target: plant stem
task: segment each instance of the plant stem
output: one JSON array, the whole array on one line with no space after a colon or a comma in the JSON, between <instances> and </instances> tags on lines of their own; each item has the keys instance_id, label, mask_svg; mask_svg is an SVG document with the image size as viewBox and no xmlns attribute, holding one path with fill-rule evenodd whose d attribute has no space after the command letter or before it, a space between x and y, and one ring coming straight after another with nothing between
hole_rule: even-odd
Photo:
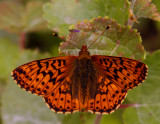
<instances>
[{"instance_id":1,"label":"plant stem","mask_svg":"<svg viewBox=\"0 0 160 124\"><path fill-rule=\"evenodd\" d=\"M26 32L22 32L20 33L20 37L19 44L20 50L24 50L25 46L26 36Z\"/></svg>"},{"instance_id":2,"label":"plant stem","mask_svg":"<svg viewBox=\"0 0 160 124\"><path fill-rule=\"evenodd\" d=\"M132 26L131 27L132 29L132 27L135 21L136 22L137 21L135 16L134 15L133 11L136 0L132 0L131 3L129 10L129 14L128 25Z\"/></svg>"},{"instance_id":3,"label":"plant stem","mask_svg":"<svg viewBox=\"0 0 160 124\"><path fill-rule=\"evenodd\" d=\"M94 124L99 124L102 117L101 113L100 115L99 113L96 117Z\"/></svg>"}]
</instances>

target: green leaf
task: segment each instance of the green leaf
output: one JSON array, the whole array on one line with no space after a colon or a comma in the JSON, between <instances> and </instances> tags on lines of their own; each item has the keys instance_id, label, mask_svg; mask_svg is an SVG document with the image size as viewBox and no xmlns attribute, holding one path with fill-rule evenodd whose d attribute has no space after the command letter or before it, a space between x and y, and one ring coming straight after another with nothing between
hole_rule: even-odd
<instances>
[{"instance_id":1,"label":"green leaf","mask_svg":"<svg viewBox=\"0 0 160 124\"><path fill-rule=\"evenodd\" d=\"M1 82L0 80L0 124L2 124L2 120L1 107L2 106L1 102L2 96L3 93L5 88L5 83L7 82Z\"/></svg>"},{"instance_id":2,"label":"green leaf","mask_svg":"<svg viewBox=\"0 0 160 124\"><path fill-rule=\"evenodd\" d=\"M18 33L24 31L22 32L36 31L34 30L44 29L42 28L46 27L44 21L42 17L42 2L35 1L31 2L33 1L26 3L26 6L21 5L20 3L12 2L0 2L0 9L1 7L0 16L0 29L3 29L9 31L9 32Z\"/></svg>"},{"instance_id":3,"label":"green leaf","mask_svg":"<svg viewBox=\"0 0 160 124\"><path fill-rule=\"evenodd\" d=\"M77 21L81 21L84 19L90 19L94 17L101 16L108 16L112 18L117 20L120 23L124 25L127 22L128 18L129 3L127 1L123 0L91 0L93 1L87 0L77 0L79 1L73 0L68 0L70 1L62 0L55 0L52 2L48 3L43 6L44 12L44 16L45 20L47 20L49 27L55 31L59 32L60 36L67 35L68 33L68 27L69 25L77 22Z\"/></svg>"},{"instance_id":4,"label":"green leaf","mask_svg":"<svg viewBox=\"0 0 160 124\"><path fill-rule=\"evenodd\" d=\"M160 4L159 0L152 0L152 3L157 6L155 7L158 9L157 12L160 12Z\"/></svg>"},{"instance_id":5,"label":"green leaf","mask_svg":"<svg viewBox=\"0 0 160 124\"><path fill-rule=\"evenodd\" d=\"M37 123L40 124L49 123L47 124L57 123L59 122L54 112L49 109L42 98L42 97L37 96L23 90L18 87L15 82L11 79L8 83L2 98L2 118L4 123L7 124L21 124L19 123L28 124L30 123L33 124Z\"/></svg>"},{"instance_id":6,"label":"green leaf","mask_svg":"<svg viewBox=\"0 0 160 124\"><path fill-rule=\"evenodd\" d=\"M93 114L86 112L76 112L72 114L62 115L57 115L60 117L58 117L61 121L62 124L75 124L73 123L80 124L93 124L94 120L96 115L94 114Z\"/></svg>"},{"instance_id":7,"label":"green leaf","mask_svg":"<svg viewBox=\"0 0 160 124\"><path fill-rule=\"evenodd\" d=\"M160 21L160 13L157 12L157 9L155 5L150 3L152 2L151 1L153 0L132 0L131 6L131 10L132 10L134 15L136 18L136 19L144 17L142 18L148 18L152 19L156 21Z\"/></svg>"},{"instance_id":8,"label":"green leaf","mask_svg":"<svg viewBox=\"0 0 160 124\"><path fill-rule=\"evenodd\" d=\"M34 95L21 89L11 78L11 76L8 77L10 77L6 87L5 92L3 92L2 101L2 107L1 105L2 111L2 118L4 123L7 124L17 124L24 123L22 124L36 123L41 124L48 123L46 124L58 123L59 121L55 113L49 109L42 98L42 97ZM36 51L34 52L28 51L24 51L22 52L21 53L20 58L18 61L17 65L20 65L25 63L26 62L36 59L45 58L43 57L48 57L48 55L44 55L38 54L40 53Z\"/></svg>"},{"instance_id":9,"label":"green leaf","mask_svg":"<svg viewBox=\"0 0 160 124\"><path fill-rule=\"evenodd\" d=\"M25 23L24 25L25 25L24 31L26 32L30 31L41 30L44 28L46 28L45 22L44 21L42 17L42 8L43 2L33 1L32 2L28 2L25 9L25 14L23 18Z\"/></svg>"},{"instance_id":10,"label":"green leaf","mask_svg":"<svg viewBox=\"0 0 160 124\"><path fill-rule=\"evenodd\" d=\"M106 122L109 124L123 124L122 115L123 112L122 109L118 108L115 112L109 115L103 115L101 120L100 123L101 124L106 124Z\"/></svg>"},{"instance_id":11,"label":"green leaf","mask_svg":"<svg viewBox=\"0 0 160 124\"><path fill-rule=\"evenodd\" d=\"M140 123L141 121L139 119L136 109L137 108L133 108L129 107L130 108L125 109L125 111L123 115L123 118L125 122L125 124L142 124ZM145 122L145 124L146 124L146 123Z\"/></svg>"},{"instance_id":12,"label":"green leaf","mask_svg":"<svg viewBox=\"0 0 160 124\"><path fill-rule=\"evenodd\" d=\"M153 4L155 4L158 10L157 10L160 14L160 4L159 0L152 0ZM158 30L159 32L160 30L160 22L158 21L159 22L154 22L156 23L156 27Z\"/></svg>"},{"instance_id":13,"label":"green leaf","mask_svg":"<svg viewBox=\"0 0 160 124\"><path fill-rule=\"evenodd\" d=\"M143 46L141 44L141 38L139 34L136 30L134 30L129 27L121 26L116 23L116 21L112 20L111 19L107 17L103 18L99 17L100 18L95 18L89 21L86 20L78 23L75 25L71 26L72 30L77 29L75 30L79 30L79 32L71 31L70 36L69 34L68 40L70 43L66 42L62 42L59 51L68 55L78 55L79 51L81 51L77 48L81 48L84 43L88 46L92 45L89 48L89 52L93 55L104 55L121 56L130 57L128 58L143 59L145 56L145 54ZM111 28L105 31L105 28L110 24ZM99 36L101 37L97 40L97 41L93 43ZM103 31L104 31L106 32L101 36L100 36ZM74 45L69 44L71 43L74 44Z\"/></svg>"},{"instance_id":14,"label":"green leaf","mask_svg":"<svg viewBox=\"0 0 160 124\"><path fill-rule=\"evenodd\" d=\"M21 52L18 59L16 60L16 64L14 64L15 68L18 66L22 65L22 64L30 62L30 61L42 59L50 57L50 55L48 53L42 54L37 50L32 51L30 50L23 50L25 51L21 51Z\"/></svg>"},{"instance_id":15,"label":"green leaf","mask_svg":"<svg viewBox=\"0 0 160 124\"><path fill-rule=\"evenodd\" d=\"M65 115L64 114L63 119L61 116L62 124L75 124L73 123L80 124L91 124L95 123L95 121L97 117L98 116L102 116L100 117L101 119L99 124L106 124L107 121L107 123L118 124L123 124L122 119L121 121L121 117L122 111L117 110L117 111L110 115L102 115L94 114L86 112L77 112L73 114Z\"/></svg>"},{"instance_id":16,"label":"green leaf","mask_svg":"<svg viewBox=\"0 0 160 124\"><path fill-rule=\"evenodd\" d=\"M15 60L18 58L18 47L9 40L10 39L4 38L0 38L0 56L1 60L0 65L0 78L1 82L3 79L3 81L7 80L8 76L13 68Z\"/></svg>"},{"instance_id":17,"label":"green leaf","mask_svg":"<svg viewBox=\"0 0 160 124\"><path fill-rule=\"evenodd\" d=\"M20 4L13 2L0 2L0 9L1 7L0 16L0 28L3 29L4 29L11 32L15 32L19 30L21 27L22 29L22 24L23 26L21 19L24 14L23 10L23 6L20 5Z\"/></svg>"},{"instance_id":18,"label":"green leaf","mask_svg":"<svg viewBox=\"0 0 160 124\"><path fill-rule=\"evenodd\" d=\"M133 90L130 91L127 97L130 102L135 103L136 107L136 108L133 109L129 108L126 109L123 116L126 123L127 124L133 124L128 118L128 116L132 117L136 117L134 119L134 121L138 123L135 124L143 124L141 123L148 124L156 124L160 123L159 117L160 119L160 112L159 114L160 108L160 82L160 74L159 76L160 68L160 49L152 54L147 55L146 60L143 62L146 63L148 66L148 75L146 81L139 86Z\"/></svg>"}]
</instances>

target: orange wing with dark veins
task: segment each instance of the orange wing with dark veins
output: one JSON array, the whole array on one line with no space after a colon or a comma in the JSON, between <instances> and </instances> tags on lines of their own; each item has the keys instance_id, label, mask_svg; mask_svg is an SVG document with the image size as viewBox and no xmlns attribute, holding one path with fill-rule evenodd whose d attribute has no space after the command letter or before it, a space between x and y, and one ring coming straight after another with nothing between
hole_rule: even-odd
<instances>
[{"instance_id":1,"label":"orange wing with dark veins","mask_svg":"<svg viewBox=\"0 0 160 124\"><path fill-rule=\"evenodd\" d=\"M143 80L145 80L147 73L147 66L143 63L135 60L122 57L105 56L95 55L91 58L94 63L96 69L99 73L100 74L98 79L99 79L97 83L97 90L95 99L92 99L88 101L87 111L88 110L89 111L101 113L106 113L108 114L112 112L117 108L119 107L119 106L123 101L127 94L127 92L128 90L133 88L141 83L142 83Z\"/></svg>"},{"instance_id":2,"label":"orange wing with dark veins","mask_svg":"<svg viewBox=\"0 0 160 124\"><path fill-rule=\"evenodd\" d=\"M94 113L106 114L110 114L112 112L117 108L118 108L123 101L127 94L127 91L123 90L122 88L118 86L113 83L110 83L110 80L105 78L105 77L100 75L98 79L97 86L97 90L95 99L92 99L88 101L87 111L90 111Z\"/></svg>"},{"instance_id":3,"label":"orange wing with dark veins","mask_svg":"<svg viewBox=\"0 0 160 124\"><path fill-rule=\"evenodd\" d=\"M80 111L80 101L78 99L74 99L72 98L72 94L71 85L67 85L70 84L71 84L70 79L68 76L61 84L62 85L59 85L56 89L51 92L53 93L44 96L45 101L52 110L59 113L72 113L74 111Z\"/></svg>"},{"instance_id":4,"label":"orange wing with dark veins","mask_svg":"<svg viewBox=\"0 0 160 124\"><path fill-rule=\"evenodd\" d=\"M94 60L95 66L100 72L101 73L105 75L103 76L110 80L110 83L113 83L118 86L125 90L128 90L133 88L136 86L137 86L144 81L147 75L148 68L147 65L141 62L136 60L123 57L104 56L99 55L96 55L92 56L92 58L93 62Z\"/></svg>"},{"instance_id":5,"label":"orange wing with dark veins","mask_svg":"<svg viewBox=\"0 0 160 124\"><path fill-rule=\"evenodd\" d=\"M57 90L62 84L62 83L69 74L70 73L72 68L73 68L73 64L74 60L78 57L74 56L66 56L62 57L56 57L33 61L26 64L20 66L14 70L13 69L12 76L13 78L21 88L25 89L25 90L35 94L44 96L48 94L52 93L53 90Z\"/></svg>"}]
</instances>

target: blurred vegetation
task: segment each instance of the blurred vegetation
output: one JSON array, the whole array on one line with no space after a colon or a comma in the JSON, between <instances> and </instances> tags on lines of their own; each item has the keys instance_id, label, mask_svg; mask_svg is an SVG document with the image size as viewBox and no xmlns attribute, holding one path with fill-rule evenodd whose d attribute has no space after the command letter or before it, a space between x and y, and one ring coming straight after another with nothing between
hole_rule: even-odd
<instances>
[{"instance_id":1,"label":"blurred vegetation","mask_svg":"<svg viewBox=\"0 0 160 124\"><path fill-rule=\"evenodd\" d=\"M89 0L23 0L0 0L0 59L1 57L0 66L0 124L50 124L56 123L69 124L75 123L83 124L89 124L96 123L96 119L101 119L97 123L104 124L108 123L113 124L155 124L160 123L160 79L160 13L160 0ZM79 113L65 115L59 114L55 114L54 112L50 111L41 97L31 94L19 88L10 76L11 71L18 66L27 62L38 59L55 56L59 56L58 51L60 42L66 40L69 33L69 26L75 24L79 21L83 22L84 19L90 20L99 16L106 17L114 19L108 23L116 21L120 26L113 26L113 29L118 29L123 27L125 29L122 34L118 35L114 32L110 32L110 35L105 36L106 43L108 43L107 38L111 38L110 46L105 48L110 52L118 45L112 36L120 36L120 44L123 43L113 55L119 55L119 51L125 51L122 56L133 57L132 54L126 54L128 49L129 53L133 52L131 42L135 47L135 43L138 43L140 47L134 53L141 56L134 59L143 59L143 62L147 64L149 68L147 79L143 84L130 91L121 108L118 109L113 113L109 115L104 115L99 118L96 114L77 112ZM61 51L65 52L67 50L66 46L61 45ZM135 31L130 33L133 29L137 29L140 34ZM53 32L57 33L59 37L53 36ZM145 50L137 51L144 47ZM103 50L100 46L98 49ZM126 27L126 25L130 25L130 27ZM93 52L96 47L94 45Z\"/></svg>"}]
</instances>

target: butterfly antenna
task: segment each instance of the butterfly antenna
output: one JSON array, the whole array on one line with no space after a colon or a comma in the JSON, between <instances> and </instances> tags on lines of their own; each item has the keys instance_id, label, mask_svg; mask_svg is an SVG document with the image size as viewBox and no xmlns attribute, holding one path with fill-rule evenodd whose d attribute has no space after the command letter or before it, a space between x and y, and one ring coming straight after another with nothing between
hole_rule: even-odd
<instances>
[{"instance_id":1,"label":"butterfly antenna","mask_svg":"<svg viewBox=\"0 0 160 124\"><path fill-rule=\"evenodd\" d=\"M111 26L109 24L102 33L91 43L87 49L89 49L92 45L94 43L104 34L106 30L110 29Z\"/></svg>"},{"instance_id":2,"label":"butterfly antenna","mask_svg":"<svg viewBox=\"0 0 160 124\"><path fill-rule=\"evenodd\" d=\"M81 49L81 48L74 44L68 41L64 41L74 46L79 49ZM59 36L55 33L53 33L53 36Z\"/></svg>"}]
</instances>

